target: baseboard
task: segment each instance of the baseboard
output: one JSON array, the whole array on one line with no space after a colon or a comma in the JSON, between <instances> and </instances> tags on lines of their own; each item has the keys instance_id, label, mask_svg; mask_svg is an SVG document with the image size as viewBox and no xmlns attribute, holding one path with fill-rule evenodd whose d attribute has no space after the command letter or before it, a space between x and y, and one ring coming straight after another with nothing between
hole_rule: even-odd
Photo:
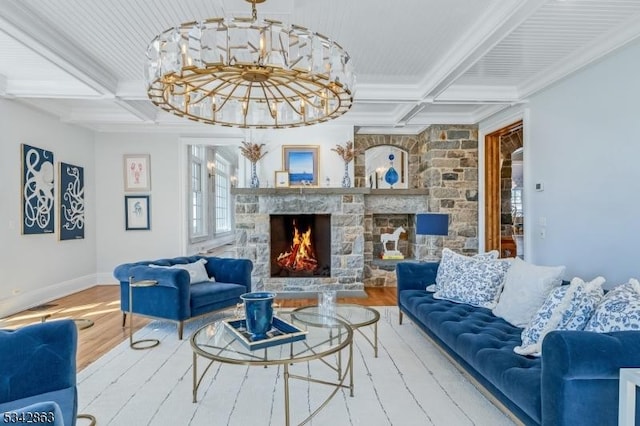
<instances>
[{"instance_id":1,"label":"baseboard","mask_svg":"<svg viewBox=\"0 0 640 426\"><path fill-rule=\"evenodd\" d=\"M281 292L277 292L277 298L282 299L313 299L317 298L318 292L314 291L285 291ZM368 297L367 293L363 290L337 290L337 298L366 298Z\"/></svg>"},{"instance_id":2,"label":"baseboard","mask_svg":"<svg viewBox=\"0 0 640 426\"><path fill-rule=\"evenodd\" d=\"M27 291L0 301L0 319L14 314L46 303L59 298L94 286L98 283L96 274L92 274L59 283L47 284L40 288L32 291Z\"/></svg>"}]
</instances>

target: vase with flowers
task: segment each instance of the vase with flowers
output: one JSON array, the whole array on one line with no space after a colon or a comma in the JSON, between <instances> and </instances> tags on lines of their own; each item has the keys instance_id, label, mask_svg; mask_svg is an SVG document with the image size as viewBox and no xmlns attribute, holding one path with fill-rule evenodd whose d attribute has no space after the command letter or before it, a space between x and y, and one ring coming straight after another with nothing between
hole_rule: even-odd
<instances>
[{"instance_id":1,"label":"vase with flowers","mask_svg":"<svg viewBox=\"0 0 640 426\"><path fill-rule=\"evenodd\" d=\"M257 174L256 167L257 162L268 152L262 152L262 148L266 145L264 144L258 144L256 143L243 141L240 150L242 155L250 161L251 165L251 171L250 188L259 188L260 184Z\"/></svg>"},{"instance_id":2,"label":"vase with flowers","mask_svg":"<svg viewBox=\"0 0 640 426\"><path fill-rule=\"evenodd\" d=\"M349 173L349 164L354 158L357 152L354 148L353 142L349 141L343 146L339 144L334 148L330 149L337 153L341 157L344 162L345 169L344 174L342 181L342 187L347 188L351 187L351 181Z\"/></svg>"}]
</instances>

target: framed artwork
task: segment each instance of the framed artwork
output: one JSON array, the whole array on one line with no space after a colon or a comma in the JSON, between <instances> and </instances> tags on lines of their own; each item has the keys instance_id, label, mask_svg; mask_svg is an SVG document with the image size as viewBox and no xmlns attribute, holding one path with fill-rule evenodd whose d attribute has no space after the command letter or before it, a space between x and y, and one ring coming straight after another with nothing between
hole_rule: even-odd
<instances>
[{"instance_id":1,"label":"framed artwork","mask_svg":"<svg viewBox=\"0 0 640 426\"><path fill-rule=\"evenodd\" d=\"M84 189L84 172L83 167L73 165L62 162L59 162L59 183L60 181L59 196L60 200L59 207L59 239L63 240L84 239L85 212Z\"/></svg>"},{"instance_id":2,"label":"framed artwork","mask_svg":"<svg viewBox=\"0 0 640 426\"><path fill-rule=\"evenodd\" d=\"M52 152L25 144L21 144L21 166L22 220L22 234L42 234L54 232L54 157Z\"/></svg>"},{"instance_id":3,"label":"framed artwork","mask_svg":"<svg viewBox=\"0 0 640 426\"><path fill-rule=\"evenodd\" d=\"M318 164L319 150L318 146L283 146L283 162L285 171L289 173L289 186L318 186Z\"/></svg>"},{"instance_id":4,"label":"framed artwork","mask_svg":"<svg viewBox=\"0 0 640 426\"><path fill-rule=\"evenodd\" d=\"M289 172L285 171L275 171L275 180L274 178L275 186L276 188L280 188L289 187Z\"/></svg>"},{"instance_id":5,"label":"framed artwork","mask_svg":"<svg viewBox=\"0 0 640 426\"><path fill-rule=\"evenodd\" d=\"M125 196L125 230L150 230L150 197L147 195L141 195L139 196Z\"/></svg>"},{"instance_id":6,"label":"framed artwork","mask_svg":"<svg viewBox=\"0 0 640 426\"><path fill-rule=\"evenodd\" d=\"M150 155L146 154L126 154L123 156L124 162L124 188L125 192L144 191L151 191Z\"/></svg>"}]
</instances>

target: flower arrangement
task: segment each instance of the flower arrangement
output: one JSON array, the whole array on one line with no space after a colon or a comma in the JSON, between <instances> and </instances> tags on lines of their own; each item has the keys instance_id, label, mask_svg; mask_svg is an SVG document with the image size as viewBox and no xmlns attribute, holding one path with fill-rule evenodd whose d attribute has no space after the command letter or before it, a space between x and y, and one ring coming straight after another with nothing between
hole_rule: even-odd
<instances>
[{"instance_id":1,"label":"flower arrangement","mask_svg":"<svg viewBox=\"0 0 640 426\"><path fill-rule=\"evenodd\" d=\"M267 154L267 152L262 152L262 148L266 145L263 143L258 145L257 143L242 141L242 147L240 147L241 154L246 158L252 163L255 163Z\"/></svg>"},{"instance_id":2,"label":"flower arrangement","mask_svg":"<svg viewBox=\"0 0 640 426\"><path fill-rule=\"evenodd\" d=\"M349 141L343 146L337 143L336 148L330 149L335 152L343 159L345 163L350 163L358 152L354 147L353 142Z\"/></svg>"}]
</instances>

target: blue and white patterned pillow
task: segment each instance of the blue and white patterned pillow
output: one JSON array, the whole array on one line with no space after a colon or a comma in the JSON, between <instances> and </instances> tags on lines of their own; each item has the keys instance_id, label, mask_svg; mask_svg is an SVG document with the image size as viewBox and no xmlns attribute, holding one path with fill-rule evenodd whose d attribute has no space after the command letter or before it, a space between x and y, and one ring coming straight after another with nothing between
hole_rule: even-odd
<instances>
[{"instance_id":1,"label":"blue and white patterned pillow","mask_svg":"<svg viewBox=\"0 0 640 426\"><path fill-rule=\"evenodd\" d=\"M499 258L499 254L498 250L494 250L487 252L483 253L479 253L473 256L471 256L475 259L484 260L495 260ZM430 284L430 285L426 287L426 291L429 292L435 292L439 289L438 288L437 284ZM443 249L443 253L444 255L444 250L450 250L448 249ZM464 255L459 255L462 256Z\"/></svg>"},{"instance_id":2,"label":"blue and white patterned pillow","mask_svg":"<svg viewBox=\"0 0 640 426\"><path fill-rule=\"evenodd\" d=\"M581 279L576 277L567 285L556 288L551 291L543 304L522 332L521 336L522 340L521 345L514 348L515 353L522 355L540 356L542 342L547 333L553 330L583 330L603 296L602 284L606 281L603 277L598 277L591 281L586 283Z\"/></svg>"},{"instance_id":3,"label":"blue and white patterned pillow","mask_svg":"<svg viewBox=\"0 0 640 426\"><path fill-rule=\"evenodd\" d=\"M464 256L444 248L436 279L437 290L433 297L437 299L444 299L460 303L465 303L474 306L492 308L496 305L503 283L506 272L510 266L509 262L498 260L485 260Z\"/></svg>"},{"instance_id":4,"label":"blue and white patterned pillow","mask_svg":"<svg viewBox=\"0 0 640 426\"><path fill-rule=\"evenodd\" d=\"M586 331L605 332L631 330L640 330L640 282L635 279L630 279L628 283L623 284L616 287L607 293L597 307L595 312L589 321L585 328Z\"/></svg>"}]
</instances>

